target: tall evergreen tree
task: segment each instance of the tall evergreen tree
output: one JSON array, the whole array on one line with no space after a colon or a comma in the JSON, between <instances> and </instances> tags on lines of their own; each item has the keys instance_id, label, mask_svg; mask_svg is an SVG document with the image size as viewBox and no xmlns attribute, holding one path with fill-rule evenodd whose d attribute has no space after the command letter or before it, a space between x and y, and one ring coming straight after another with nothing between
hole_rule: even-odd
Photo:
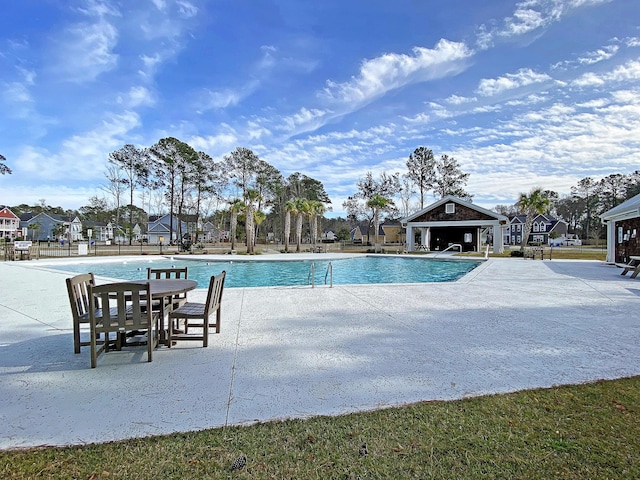
<instances>
[{"instance_id":1,"label":"tall evergreen tree","mask_svg":"<svg viewBox=\"0 0 640 480\"><path fill-rule=\"evenodd\" d=\"M424 209L424 202L426 194L433 189L435 182L435 171L436 163L433 151L422 146L415 149L406 163L409 177L417 188L420 196L420 209Z\"/></svg>"},{"instance_id":2,"label":"tall evergreen tree","mask_svg":"<svg viewBox=\"0 0 640 480\"><path fill-rule=\"evenodd\" d=\"M440 159L436 162L436 170L435 177L433 181L433 191L441 198L451 195L470 201L473 196L464 190L470 174L462 172L462 171L456 159L447 155L442 155Z\"/></svg>"}]
</instances>

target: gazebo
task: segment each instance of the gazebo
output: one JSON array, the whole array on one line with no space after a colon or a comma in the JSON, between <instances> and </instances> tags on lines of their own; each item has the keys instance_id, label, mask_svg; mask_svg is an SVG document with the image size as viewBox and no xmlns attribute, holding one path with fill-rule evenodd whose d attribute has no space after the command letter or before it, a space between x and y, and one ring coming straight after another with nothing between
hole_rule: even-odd
<instances>
[{"instance_id":1,"label":"gazebo","mask_svg":"<svg viewBox=\"0 0 640 480\"><path fill-rule=\"evenodd\" d=\"M610 263L627 263L630 256L636 256L640 255L640 246L638 236L640 233L640 193L619 205L602 214L601 221L606 225L607 231L607 254L606 261Z\"/></svg>"},{"instance_id":2,"label":"gazebo","mask_svg":"<svg viewBox=\"0 0 640 480\"><path fill-rule=\"evenodd\" d=\"M406 229L407 251L442 251L455 245L460 245L462 251L481 251L483 234L487 244L493 244L493 253L500 253L504 251L502 229L507 227L509 222L507 217L483 208L453 196L447 196L433 204L401 220L402 224Z\"/></svg>"}]
</instances>

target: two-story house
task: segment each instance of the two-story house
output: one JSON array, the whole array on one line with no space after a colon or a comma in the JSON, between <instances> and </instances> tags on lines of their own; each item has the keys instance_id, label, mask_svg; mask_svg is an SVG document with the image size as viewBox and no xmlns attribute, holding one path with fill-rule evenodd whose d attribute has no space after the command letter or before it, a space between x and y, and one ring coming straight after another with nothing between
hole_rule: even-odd
<instances>
[{"instance_id":1,"label":"two-story house","mask_svg":"<svg viewBox=\"0 0 640 480\"><path fill-rule=\"evenodd\" d=\"M29 213L23 214L20 218L20 226L27 229L27 238L34 241L45 240L55 240L80 241L84 240L83 235L83 227L82 223L78 217L64 217L60 215L41 212L35 215Z\"/></svg>"},{"instance_id":2,"label":"two-story house","mask_svg":"<svg viewBox=\"0 0 640 480\"><path fill-rule=\"evenodd\" d=\"M551 235L553 231L558 237L566 236L568 227L566 222L544 214L538 214L534 218L530 234L527 243L549 244ZM509 216L509 228L504 231L505 234L504 243L510 245L520 245L524 234L526 219L526 215Z\"/></svg>"},{"instance_id":3,"label":"two-story house","mask_svg":"<svg viewBox=\"0 0 640 480\"><path fill-rule=\"evenodd\" d=\"M20 218L13 213L7 206L0 206L0 238L11 240L21 235L20 226Z\"/></svg>"},{"instance_id":4,"label":"two-story house","mask_svg":"<svg viewBox=\"0 0 640 480\"><path fill-rule=\"evenodd\" d=\"M166 245L177 241L179 229L178 226L179 222L178 217L174 215L171 222L169 214L158 216L150 216L149 219L147 234L149 244L160 244L161 242ZM183 235L189 232L187 223L181 220L180 225Z\"/></svg>"}]
</instances>

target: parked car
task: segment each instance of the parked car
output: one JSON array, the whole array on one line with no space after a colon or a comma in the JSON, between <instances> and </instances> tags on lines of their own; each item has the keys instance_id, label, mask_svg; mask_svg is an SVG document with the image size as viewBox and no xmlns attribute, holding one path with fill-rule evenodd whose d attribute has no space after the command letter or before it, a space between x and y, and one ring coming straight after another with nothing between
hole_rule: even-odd
<instances>
[{"instance_id":1,"label":"parked car","mask_svg":"<svg viewBox=\"0 0 640 480\"><path fill-rule=\"evenodd\" d=\"M581 240L578 238L573 238L557 237L559 238L551 239L549 241L549 245L558 247L559 246L581 246L582 244Z\"/></svg>"}]
</instances>

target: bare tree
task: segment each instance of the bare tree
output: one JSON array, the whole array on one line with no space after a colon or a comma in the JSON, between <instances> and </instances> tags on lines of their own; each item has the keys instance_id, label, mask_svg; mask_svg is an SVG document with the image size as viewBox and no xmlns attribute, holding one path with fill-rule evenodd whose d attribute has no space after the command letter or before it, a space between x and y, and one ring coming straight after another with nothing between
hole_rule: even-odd
<instances>
[{"instance_id":1,"label":"bare tree","mask_svg":"<svg viewBox=\"0 0 640 480\"><path fill-rule=\"evenodd\" d=\"M109 154L109 162L116 167L118 172L123 175L120 182L129 189L129 245L132 244L134 205L133 200L135 191L137 187L146 187L149 181L150 173L148 158L143 151L130 144L125 144L123 147Z\"/></svg>"},{"instance_id":2,"label":"bare tree","mask_svg":"<svg viewBox=\"0 0 640 480\"><path fill-rule=\"evenodd\" d=\"M105 176L108 182L100 188L112 197L116 215L114 228L120 227L121 200L125 190L125 186L122 180L122 173L120 167L114 164L108 164L106 168Z\"/></svg>"}]
</instances>

